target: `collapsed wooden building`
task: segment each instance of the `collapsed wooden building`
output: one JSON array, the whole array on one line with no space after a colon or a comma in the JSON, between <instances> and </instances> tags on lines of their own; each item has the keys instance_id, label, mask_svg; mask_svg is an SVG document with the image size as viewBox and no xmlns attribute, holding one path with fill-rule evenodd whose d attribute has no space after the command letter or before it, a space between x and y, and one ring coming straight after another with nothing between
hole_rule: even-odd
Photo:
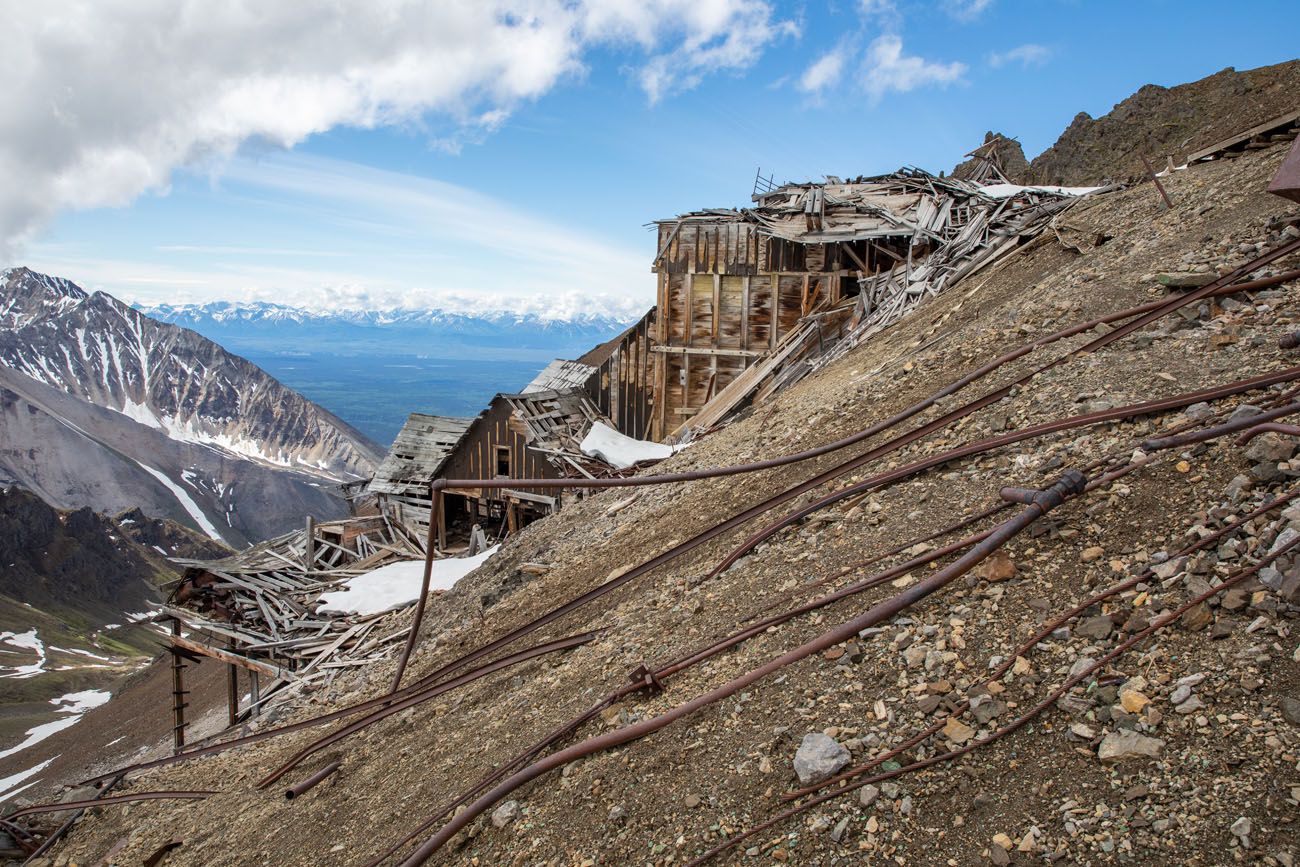
<instances>
[{"instance_id":1,"label":"collapsed wooden building","mask_svg":"<svg viewBox=\"0 0 1300 867\"><path fill-rule=\"evenodd\" d=\"M987 147L974 152L983 181L937 177L913 168L875 177L776 186L764 183L753 191L753 208L700 210L657 222L658 248L651 266L657 277L657 319L654 330L653 410L650 439L681 438L717 423L766 388L770 390L795 380L846 338L854 342L896 320L911 307L991 263L1045 228L1050 219L1080 196L1095 190L1016 186L1005 182Z\"/></svg>"}]
</instances>

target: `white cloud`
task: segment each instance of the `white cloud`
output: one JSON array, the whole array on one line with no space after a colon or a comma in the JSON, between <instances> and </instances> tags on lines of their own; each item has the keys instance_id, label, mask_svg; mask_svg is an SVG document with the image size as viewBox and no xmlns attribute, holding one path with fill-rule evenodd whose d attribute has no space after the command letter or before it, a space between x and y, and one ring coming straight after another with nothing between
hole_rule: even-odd
<instances>
[{"instance_id":1,"label":"white cloud","mask_svg":"<svg viewBox=\"0 0 1300 867\"><path fill-rule=\"evenodd\" d=\"M878 101L888 92L907 92L925 86L943 86L960 81L967 70L967 66L960 62L942 63L904 54L902 38L891 33L876 38L868 48L864 73L864 85L873 103Z\"/></svg>"},{"instance_id":2,"label":"white cloud","mask_svg":"<svg viewBox=\"0 0 1300 867\"><path fill-rule=\"evenodd\" d=\"M819 94L824 90L837 84L841 79L846 61L846 50L842 47L838 47L822 56L808 67L798 81L799 90L812 94Z\"/></svg>"},{"instance_id":3,"label":"white cloud","mask_svg":"<svg viewBox=\"0 0 1300 867\"><path fill-rule=\"evenodd\" d=\"M335 126L437 125L479 136L498 127L515 107L584 72L584 54L594 47L626 47L637 78L651 102L695 85L710 72L745 70L772 41L796 28L776 18L765 0L417 0L300 0L293 2L182 0L48 0L5 4L5 49L0 71L0 249L29 237L56 213L65 209L125 205L146 190L164 190L177 166L227 158L249 140L287 148ZM434 132L437 144L454 150L459 138Z\"/></svg>"},{"instance_id":4,"label":"white cloud","mask_svg":"<svg viewBox=\"0 0 1300 867\"><path fill-rule=\"evenodd\" d=\"M993 52L988 57L988 64L994 68L1000 68L1014 63L1018 63L1025 68L1042 66L1051 57L1051 50L1047 47L1039 44L1027 43L1004 52Z\"/></svg>"},{"instance_id":5,"label":"white cloud","mask_svg":"<svg viewBox=\"0 0 1300 867\"><path fill-rule=\"evenodd\" d=\"M139 304L201 303L218 299L273 302L315 309L414 309L527 311L565 319L582 310L641 315L654 301L654 280L646 265L654 250L654 237L647 234L644 247L627 247L530 213L510 203L443 181L298 153L286 153L255 160L240 158L227 165L217 186L256 209L263 201L285 211L284 222L303 222L307 234L338 246L323 255L314 248L258 246L241 243L160 243L131 258L49 244L35 244L29 258L32 267Z\"/></svg>"},{"instance_id":6,"label":"white cloud","mask_svg":"<svg viewBox=\"0 0 1300 867\"><path fill-rule=\"evenodd\" d=\"M904 19L894 0L859 0L859 10L864 24L880 30L892 32L901 28Z\"/></svg>"},{"instance_id":7,"label":"white cloud","mask_svg":"<svg viewBox=\"0 0 1300 867\"><path fill-rule=\"evenodd\" d=\"M994 0L944 0L943 5L948 14L960 21L968 22L980 17L992 4Z\"/></svg>"}]
</instances>

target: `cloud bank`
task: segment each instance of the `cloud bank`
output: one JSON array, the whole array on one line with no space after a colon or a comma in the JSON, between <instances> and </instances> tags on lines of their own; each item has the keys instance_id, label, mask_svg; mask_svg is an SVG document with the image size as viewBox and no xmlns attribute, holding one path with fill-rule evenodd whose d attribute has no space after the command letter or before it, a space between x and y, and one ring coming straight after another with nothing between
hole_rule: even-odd
<instances>
[{"instance_id":1,"label":"cloud bank","mask_svg":"<svg viewBox=\"0 0 1300 867\"><path fill-rule=\"evenodd\" d=\"M50 0L6 5L5 62L0 67L0 254L10 253L61 210L126 205L143 192L164 190L177 167L227 158L250 141L288 149L314 134L339 126L438 125L471 135L497 128L516 107L585 72L584 57L601 48L619 48L650 102L696 85L708 74L747 69L770 43L796 30L761 0L438 0L298 0L294 2L179 0Z\"/></svg>"}]
</instances>

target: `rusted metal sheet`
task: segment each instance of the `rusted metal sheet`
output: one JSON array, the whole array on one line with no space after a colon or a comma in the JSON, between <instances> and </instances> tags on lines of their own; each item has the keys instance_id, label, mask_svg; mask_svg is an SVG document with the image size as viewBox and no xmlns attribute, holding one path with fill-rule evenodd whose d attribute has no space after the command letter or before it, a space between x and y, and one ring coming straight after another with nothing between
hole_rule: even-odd
<instances>
[{"instance_id":1,"label":"rusted metal sheet","mask_svg":"<svg viewBox=\"0 0 1300 867\"><path fill-rule=\"evenodd\" d=\"M1300 202L1300 137L1297 137L1284 161L1268 187L1266 191L1293 201Z\"/></svg>"}]
</instances>

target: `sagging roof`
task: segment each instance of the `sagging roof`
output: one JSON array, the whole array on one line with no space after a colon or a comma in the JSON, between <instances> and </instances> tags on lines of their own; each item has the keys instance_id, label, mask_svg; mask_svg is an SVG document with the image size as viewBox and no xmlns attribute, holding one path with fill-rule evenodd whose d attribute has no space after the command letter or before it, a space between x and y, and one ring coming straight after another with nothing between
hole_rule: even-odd
<instances>
[{"instance_id":1,"label":"sagging roof","mask_svg":"<svg viewBox=\"0 0 1300 867\"><path fill-rule=\"evenodd\" d=\"M595 421L609 422L585 393L579 389L539 391L500 395L509 405L512 411L511 425L526 438L529 446L543 451L581 455L578 445Z\"/></svg>"},{"instance_id":2,"label":"sagging roof","mask_svg":"<svg viewBox=\"0 0 1300 867\"><path fill-rule=\"evenodd\" d=\"M549 364L522 390L521 394L529 394L539 392L583 387L592 374L596 373L596 368L578 361L556 359Z\"/></svg>"},{"instance_id":3,"label":"sagging roof","mask_svg":"<svg viewBox=\"0 0 1300 867\"><path fill-rule=\"evenodd\" d=\"M832 178L824 183L787 184L754 195L755 207L744 209L708 209L657 222L740 221L756 224L762 233L801 244L819 244L891 237L910 237L915 244L929 240L941 243L956 237L966 225L971 211L992 208L1008 200L1007 184L986 185L971 181L937 177L916 169L904 169L895 173L845 182ZM1028 205L1046 199L1070 198L1092 190L1043 187L1017 187L1015 195L1024 201L1009 204Z\"/></svg>"},{"instance_id":4,"label":"sagging roof","mask_svg":"<svg viewBox=\"0 0 1300 867\"><path fill-rule=\"evenodd\" d=\"M473 419L449 417L412 413L397 436L388 453L377 469L367 491L374 493L402 494L414 489L424 489L435 477L472 423Z\"/></svg>"}]
</instances>

